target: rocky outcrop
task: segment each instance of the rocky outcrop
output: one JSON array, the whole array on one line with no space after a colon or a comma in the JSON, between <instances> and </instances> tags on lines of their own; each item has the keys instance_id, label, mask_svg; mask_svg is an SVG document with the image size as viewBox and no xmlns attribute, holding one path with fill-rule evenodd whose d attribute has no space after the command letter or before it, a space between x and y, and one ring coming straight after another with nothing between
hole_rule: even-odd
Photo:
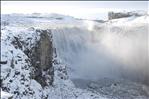
<instances>
[{"instance_id":1,"label":"rocky outcrop","mask_svg":"<svg viewBox=\"0 0 149 99\"><path fill-rule=\"evenodd\" d=\"M20 39L18 35L18 37L14 37L13 41L12 42L12 43L16 49L24 50L22 51L29 57L31 66L33 69L33 70L30 76L31 76L31 78L35 80L39 83L40 83L42 87L49 86L47 85L52 85L53 81L54 71L54 69L52 65L53 59L53 55L54 51L53 50L52 37L51 30L42 30L38 29L34 31L37 32L35 33L39 35L35 35L40 37L40 39L35 39L34 44L30 44L30 47L29 44L30 42L25 41L21 40L21 37ZM26 38L29 39L34 39L32 38ZM29 47L31 48L28 48Z\"/></svg>"},{"instance_id":2,"label":"rocky outcrop","mask_svg":"<svg viewBox=\"0 0 149 99\"><path fill-rule=\"evenodd\" d=\"M57 96L62 92L56 91L55 93L55 90L59 90L59 84L64 85L64 87L62 88L68 89L65 85L69 84L69 86L72 82L68 80L67 70L66 69L66 65L60 63L59 58L58 59L56 52L56 48L54 48L52 39L53 41L51 30L47 29L46 30L40 29L36 29L32 28L21 30L17 29L17 31L12 30L8 30L5 28L2 32L2 33L7 35L4 36L3 34L2 39L2 52L1 57L2 55L2 60L7 60L7 64L3 64L1 67L1 77L0 81L2 90L7 92L13 94L13 95L12 99L33 99L31 98L38 99L60 99L58 98L62 96Z\"/></svg>"},{"instance_id":3,"label":"rocky outcrop","mask_svg":"<svg viewBox=\"0 0 149 99\"><path fill-rule=\"evenodd\" d=\"M52 40L51 31L49 30L38 30L35 32L40 32L40 40L36 43L34 48L32 50L31 55L30 59L31 57L31 63L34 68L34 72L32 76L33 80L34 79L41 84L42 88L43 87L47 85L52 85L53 81L54 71L54 69L52 65L53 57L53 49Z\"/></svg>"},{"instance_id":4,"label":"rocky outcrop","mask_svg":"<svg viewBox=\"0 0 149 99\"><path fill-rule=\"evenodd\" d=\"M122 18L126 17L135 16L142 16L142 13L132 12L116 12L118 13L113 12L109 12L108 14L108 18L109 20L114 19Z\"/></svg>"}]
</instances>

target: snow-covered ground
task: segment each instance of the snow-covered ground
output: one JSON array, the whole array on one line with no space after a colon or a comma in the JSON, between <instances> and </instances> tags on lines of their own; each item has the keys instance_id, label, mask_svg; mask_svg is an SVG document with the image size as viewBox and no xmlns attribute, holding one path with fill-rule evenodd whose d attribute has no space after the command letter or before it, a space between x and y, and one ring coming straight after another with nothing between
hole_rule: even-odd
<instances>
[{"instance_id":1,"label":"snow-covered ground","mask_svg":"<svg viewBox=\"0 0 149 99\"><path fill-rule=\"evenodd\" d=\"M5 92L1 90L1 99L7 99L13 96L12 94Z\"/></svg>"},{"instance_id":2,"label":"snow-covered ground","mask_svg":"<svg viewBox=\"0 0 149 99\"><path fill-rule=\"evenodd\" d=\"M13 14L11 15L2 15L1 40L1 60L6 60L9 62L5 65L1 65L2 90L9 92L7 93L13 94L13 99L41 99L45 98L50 99L112 99L119 99L127 97L127 99L131 98L132 99L146 99L149 95L149 87L143 83L149 84L149 73L148 52L148 30L149 18L147 15L138 17L133 16L128 18L115 19L104 23L99 23L94 21L88 20L79 20L72 17L55 14L42 15L42 14L27 15L17 14ZM54 85L43 88L41 86L37 81L30 78L31 73L32 69L29 58L23 51L27 49L31 50L32 46L40 39L40 33L36 32L36 29L49 29L52 31L53 41L54 46L56 49L57 58L55 60L61 64L54 64L55 71L54 80ZM12 43L17 37L23 45L20 49ZM66 68L68 75L66 75L58 71L59 68ZM68 79L61 79L61 75ZM85 86L82 89L81 84ZM82 79L78 80L75 79Z\"/></svg>"}]
</instances>

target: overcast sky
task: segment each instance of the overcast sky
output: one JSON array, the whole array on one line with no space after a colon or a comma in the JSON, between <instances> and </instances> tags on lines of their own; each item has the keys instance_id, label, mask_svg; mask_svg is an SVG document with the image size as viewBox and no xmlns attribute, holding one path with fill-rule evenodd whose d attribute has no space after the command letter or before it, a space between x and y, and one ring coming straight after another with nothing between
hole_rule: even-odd
<instances>
[{"instance_id":1,"label":"overcast sky","mask_svg":"<svg viewBox=\"0 0 149 99\"><path fill-rule=\"evenodd\" d=\"M149 2L147 1L1 1L1 12L2 14L15 13L52 13L57 13L61 14L68 15L80 18L95 19L101 19L106 18L108 10L109 11L126 11L143 10L148 11Z\"/></svg>"}]
</instances>

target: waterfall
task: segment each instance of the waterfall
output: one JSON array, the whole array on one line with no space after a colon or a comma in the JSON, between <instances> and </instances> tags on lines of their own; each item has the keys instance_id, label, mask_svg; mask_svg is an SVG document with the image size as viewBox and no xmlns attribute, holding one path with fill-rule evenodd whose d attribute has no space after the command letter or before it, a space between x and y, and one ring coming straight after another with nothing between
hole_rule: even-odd
<instances>
[{"instance_id":1,"label":"waterfall","mask_svg":"<svg viewBox=\"0 0 149 99\"><path fill-rule=\"evenodd\" d=\"M118 25L114 25L114 23L107 22L102 25L97 25L91 26L84 28L79 27L65 28L53 29L52 31L54 43L58 55L62 61L63 62L70 68L69 73L71 78L93 79L98 79L106 77L115 78L125 78L149 84L149 75L148 48L148 24L144 23L138 23L138 25L135 25L136 23L125 24L120 26Z\"/></svg>"}]
</instances>

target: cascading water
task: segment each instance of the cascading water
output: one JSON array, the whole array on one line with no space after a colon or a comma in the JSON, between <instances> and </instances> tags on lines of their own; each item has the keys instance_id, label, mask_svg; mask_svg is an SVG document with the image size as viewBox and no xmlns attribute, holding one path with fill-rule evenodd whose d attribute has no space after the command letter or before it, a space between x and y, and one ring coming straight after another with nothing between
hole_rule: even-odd
<instances>
[{"instance_id":1,"label":"cascading water","mask_svg":"<svg viewBox=\"0 0 149 99\"><path fill-rule=\"evenodd\" d=\"M87 27L86 29L71 27L73 28L68 28L56 29L52 30L53 35L54 39L54 43L56 48L57 53L60 58L66 64L67 64L70 69L69 73L71 78L92 79L98 79L107 77L110 78L125 78L149 84L149 77L148 46L148 23L138 23L138 25L135 25L136 23L125 24L120 26L119 25L115 25L109 22L102 25L93 25L92 23L92 27Z\"/></svg>"},{"instance_id":2,"label":"cascading water","mask_svg":"<svg viewBox=\"0 0 149 99\"><path fill-rule=\"evenodd\" d=\"M87 79L93 78L97 78L109 76L112 77L119 76L123 76L124 77L129 75L127 73L131 73L130 75L135 75L142 76L138 78L142 78L145 77L144 80L146 79L147 81L148 73L148 69L147 42L147 27L142 26L144 27L132 28L130 29L126 27L126 29L122 28L111 27L107 28L103 27L103 29L98 33L97 34L98 30L90 31L77 28L69 28L63 29L53 30L54 40L56 46L57 52L62 60L63 61L67 63L70 68L74 70L72 78L78 75L78 76L83 78L87 77Z\"/></svg>"}]
</instances>

